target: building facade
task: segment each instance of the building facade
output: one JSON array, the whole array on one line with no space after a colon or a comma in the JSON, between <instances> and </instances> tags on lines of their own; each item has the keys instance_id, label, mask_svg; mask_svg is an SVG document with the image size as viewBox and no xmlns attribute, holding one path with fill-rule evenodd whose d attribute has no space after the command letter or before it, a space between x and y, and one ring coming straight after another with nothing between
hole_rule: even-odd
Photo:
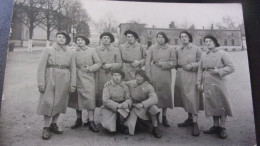
<instances>
[{"instance_id":1,"label":"building facade","mask_svg":"<svg viewBox=\"0 0 260 146\"><path fill-rule=\"evenodd\" d=\"M148 46L152 45L156 43L156 34L161 31L166 33L169 39L169 44L174 46L175 48L181 44L179 37L180 32L184 30L186 30L185 29L181 29L177 28L174 26L174 22L169 23L169 28L149 28L145 27L145 24L131 23L123 23L119 25L120 29L120 43L124 43L126 40L124 33L127 30L132 30L138 33L140 43L141 43ZM243 38L241 34L241 30L230 30L208 29L196 29L192 28L190 29L186 29L187 31L191 33L193 37L193 43L198 46L200 46L204 51L205 47L205 46L203 38L207 35L212 35L216 37L222 49L229 50L241 50L243 45L242 46Z\"/></svg>"}]
</instances>

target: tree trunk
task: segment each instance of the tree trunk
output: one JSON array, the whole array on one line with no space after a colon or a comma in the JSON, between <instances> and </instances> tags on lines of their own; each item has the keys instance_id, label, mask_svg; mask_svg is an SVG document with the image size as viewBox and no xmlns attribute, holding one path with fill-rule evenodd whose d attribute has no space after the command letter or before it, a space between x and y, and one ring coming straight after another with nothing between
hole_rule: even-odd
<instances>
[{"instance_id":1,"label":"tree trunk","mask_svg":"<svg viewBox=\"0 0 260 146\"><path fill-rule=\"evenodd\" d=\"M51 27L47 26L47 36L46 47L49 47L50 45L50 35L51 33L50 28Z\"/></svg>"},{"instance_id":2,"label":"tree trunk","mask_svg":"<svg viewBox=\"0 0 260 146\"><path fill-rule=\"evenodd\" d=\"M29 29L29 39L28 48L28 52L32 52L32 48L33 42L32 38L33 36L33 27L31 24L31 27Z\"/></svg>"}]
</instances>

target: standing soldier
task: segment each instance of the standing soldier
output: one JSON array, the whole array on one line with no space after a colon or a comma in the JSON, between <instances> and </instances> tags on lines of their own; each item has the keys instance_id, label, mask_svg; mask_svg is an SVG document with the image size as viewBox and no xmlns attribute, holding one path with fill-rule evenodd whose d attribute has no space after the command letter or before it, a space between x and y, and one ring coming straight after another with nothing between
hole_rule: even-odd
<instances>
[{"instance_id":1,"label":"standing soldier","mask_svg":"<svg viewBox=\"0 0 260 146\"><path fill-rule=\"evenodd\" d=\"M83 35L77 35L75 39L77 46L75 54L77 78L77 90L78 96L74 97L72 96L71 103L70 101L69 107L75 108L76 110L77 115L77 119L74 126L72 126L72 128L76 128L82 125L82 110L87 110L88 112L89 128L94 132L98 132L98 130L94 122L94 111L96 106L95 99L95 73L101 66L101 62L98 55L97 54L96 50L87 46L89 44L89 40Z\"/></svg>"},{"instance_id":2,"label":"standing soldier","mask_svg":"<svg viewBox=\"0 0 260 146\"><path fill-rule=\"evenodd\" d=\"M197 88L204 93L205 107L205 112L206 116L213 116L214 125L208 130L204 131L205 134L218 134L219 138L223 139L227 138L226 128L225 127L227 116L232 116L231 107L229 101L229 93L227 88L226 81L227 81L226 76L234 72L234 67L232 62L228 54L224 51L217 48L220 46L217 40L214 36L209 35L209 36L204 37L204 41L206 45L209 50L206 54L202 55L201 60L199 65L197 81Z\"/></svg>"},{"instance_id":3,"label":"standing soldier","mask_svg":"<svg viewBox=\"0 0 260 146\"><path fill-rule=\"evenodd\" d=\"M101 34L100 38L102 43L100 47L97 48L97 52L100 58L102 63L102 67L97 71L96 80L96 103L99 108L102 104L102 96L104 84L108 81L112 79L111 71L113 70L120 69L122 66L122 62L121 55L119 49L112 46L111 43L115 42L114 41L114 37L111 33L107 32L105 32Z\"/></svg>"},{"instance_id":4,"label":"standing soldier","mask_svg":"<svg viewBox=\"0 0 260 146\"><path fill-rule=\"evenodd\" d=\"M161 135L159 134L157 129L158 125L158 117L160 112L157 106L155 105L158 103L158 99L153 87L148 83L149 79L146 74L145 71L141 70L137 70L136 73L136 78L135 80L127 81L125 84L129 87L131 99L132 99L133 105L132 109L129 116L126 121L125 125L127 125L129 129L129 134L134 135L137 120L139 118L143 120L151 120L152 122L153 130L152 132L155 138L161 138Z\"/></svg>"},{"instance_id":5,"label":"standing soldier","mask_svg":"<svg viewBox=\"0 0 260 146\"><path fill-rule=\"evenodd\" d=\"M69 35L64 32L58 32L56 35L56 43L51 47L44 50L39 63L37 74L38 87L41 94L40 95L39 106L38 104L37 114L44 115L44 125L42 137L45 141L46 140L50 139L50 131L58 134L62 134L63 132L61 128L57 126L57 121L60 113L66 113L69 97L69 93L75 92L76 86L76 72L75 57L73 51L69 49L67 45L69 44L71 39Z\"/></svg>"},{"instance_id":6,"label":"standing soldier","mask_svg":"<svg viewBox=\"0 0 260 146\"><path fill-rule=\"evenodd\" d=\"M173 108L172 97L171 86L172 82L171 69L175 67L176 65L175 53L175 49L168 44L169 40L164 32L159 32L156 36L157 40L157 44L154 45L149 49L148 54L146 59L146 63L145 67L146 73L151 80L156 93L158 97L158 107L163 109L162 118L163 125L166 127L170 126L167 120L166 116L167 108Z\"/></svg>"},{"instance_id":7,"label":"standing soldier","mask_svg":"<svg viewBox=\"0 0 260 146\"><path fill-rule=\"evenodd\" d=\"M125 76L124 72L120 70L114 70L110 73L112 73L112 80L107 82L111 83L103 89L103 105L104 105L101 109L101 123L104 128L110 132L114 132L119 131L124 133L127 134L128 132L127 128L123 125L125 118L127 118L129 114L129 110L131 106L132 102L130 98L130 95L128 87L124 84L123 84L122 80Z\"/></svg>"},{"instance_id":8,"label":"standing soldier","mask_svg":"<svg viewBox=\"0 0 260 146\"><path fill-rule=\"evenodd\" d=\"M192 44L193 39L191 34L190 33L186 31L182 31L179 36L181 40L182 44L178 49L177 47L176 54L177 63L176 70L177 70L175 83L174 96L174 103L175 107L183 107L188 114L188 119L181 123L177 126L182 127L193 126L192 135L195 136L199 136L199 130L197 120L198 122L198 113L201 106L203 106L202 98L200 98L199 93L196 88L197 71L202 52L200 48Z\"/></svg>"},{"instance_id":9,"label":"standing soldier","mask_svg":"<svg viewBox=\"0 0 260 146\"><path fill-rule=\"evenodd\" d=\"M123 34L126 36L127 42L119 47L122 55L123 65L123 69L122 69L126 75L126 76L125 80L128 81L129 80L133 80L135 76L135 71L142 68L143 65L145 65L146 50L142 47L142 45L137 42L139 38L137 33L133 31L129 30L128 30Z\"/></svg>"}]
</instances>

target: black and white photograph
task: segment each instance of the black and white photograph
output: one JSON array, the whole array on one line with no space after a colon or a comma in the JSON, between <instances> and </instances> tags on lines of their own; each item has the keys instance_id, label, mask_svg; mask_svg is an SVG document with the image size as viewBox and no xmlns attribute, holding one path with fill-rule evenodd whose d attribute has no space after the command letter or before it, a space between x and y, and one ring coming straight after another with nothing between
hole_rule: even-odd
<instances>
[{"instance_id":1,"label":"black and white photograph","mask_svg":"<svg viewBox=\"0 0 260 146\"><path fill-rule=\"evenodd\" d=\"M251 146L256 145L256 136L249 67L247 41L245 30L242 3L181 3L114 1L96 0L14 0L12 17L8 45L4 83L4 87L1 104L0 133L0 145L7 146L11 145L16 146L70 145L79 146L98 145L102 146L119 145L194 145L201 146L216 145L230 146L228 145Z\"/></svg>"}]
</instances>

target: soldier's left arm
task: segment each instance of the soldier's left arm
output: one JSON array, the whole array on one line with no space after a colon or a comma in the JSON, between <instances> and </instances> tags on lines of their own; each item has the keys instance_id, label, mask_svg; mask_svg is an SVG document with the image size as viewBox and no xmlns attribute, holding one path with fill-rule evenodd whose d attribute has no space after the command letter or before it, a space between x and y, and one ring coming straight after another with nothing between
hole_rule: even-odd
<instances>
[{"instance_id":1,"label":"soldier's left arm","mask_svg":"<svg viewBox=\"0 0 260 146\"><path fill-rule=\"evenodd\" d=\"M75 53L76 52L72 51L72 55L70 67L71 82L70 85L71 89L74 88L76 88L76 64L75 57Z\"/></svg>"},{"instance_id":2,"label":"soldier's left arm","mask_svg":"<svg viewBox=\"0 0 260 146\"><path fill-rule=\"evenodd\" d=\"M90 72L94 72L98 70L102 65L102 63L95 49L94 49L92 54L92 58L94 62L95 63L91 66L90 67Z\"/></svg>"},{"instance_id":3,"label":"soldier's left arm","mask_svg":"<svg viewBox=\"0 0 260 146\"><path fill-rule=\"evenodd\" d=\"M111 63L112 67L111 65L111 70L120 69L122 66L122 59L120 50L117 48L115 48L115 63Z\"/></svg>"},{"instance_id":4,"label":"soldier's left arm","mask_svg":"<svg viewBox=\"0 0 260 146\"><path fill-rule=\"evenodd\" d=\"M169 54L170 52L170 57L168 61L164 62L161 62L162 68L163 69L171 69L175 68L177 64L176 59L176 50L172 47L171 47L170 51Z\"/></svg>"},{"instance_id":5,"label":"soldier's left arm","mask_svg":"<svg viewBox=\"0 0 260 146\"><path fill-rule=\"evenodd\" d=\"M128 108L130 108L132 104L132 101L130 96L130 92L128 86L125 85L124 87L125 93L125 101L124 102L128 104Z\"/></svg>"},{"instance_id":6,"label":"soldier's left arm","mask_svg":"<svg viewBox=\"0 0 260 146\"><path fill-rule=\"evenodd\" d=\"M158 98L152 86L150 84L148 87L148 99L147 99L141 103L144 105L144 108L147 108L158 103Z\"/></svg>"},{"instance_id":7,"label":"soldier's left arm","mask_svg":"<svg viewBox=\"0 0 260 146\"><path fill-rule=\"evenodd\" d=\"M147 55L146 49L140 44L140 48L142 53L142 59L140 61L141 66L144 66L145 64L145 62Z\"/></svg>"},{"instance_id":8,"label":"soldier's left arm","mask_svg":"<svg viewBox=\"0 0 260 146\"><path fill-rule=\"evenodd\" d=\"M191 63L192 68L190 69L195 72L196 71L198 71L199 63L201 58L202 52L200 48L198 47L197 46L196 57L196 62Z\"/></svg>"},{"instance_id":9,"label":"soldier's left arm","mask_svg":"<svg viewBox=\"0 0 260 146\"><path fill-rule=\"evenodd\" d=\"M233 63L230 56L225 52L224 53L221 59L222 59L222 61L224 65L224 67L220 69L217 69L220 76L221 77L223 77L234 72L235 70Z\"/></svg>"}]
</instances>

